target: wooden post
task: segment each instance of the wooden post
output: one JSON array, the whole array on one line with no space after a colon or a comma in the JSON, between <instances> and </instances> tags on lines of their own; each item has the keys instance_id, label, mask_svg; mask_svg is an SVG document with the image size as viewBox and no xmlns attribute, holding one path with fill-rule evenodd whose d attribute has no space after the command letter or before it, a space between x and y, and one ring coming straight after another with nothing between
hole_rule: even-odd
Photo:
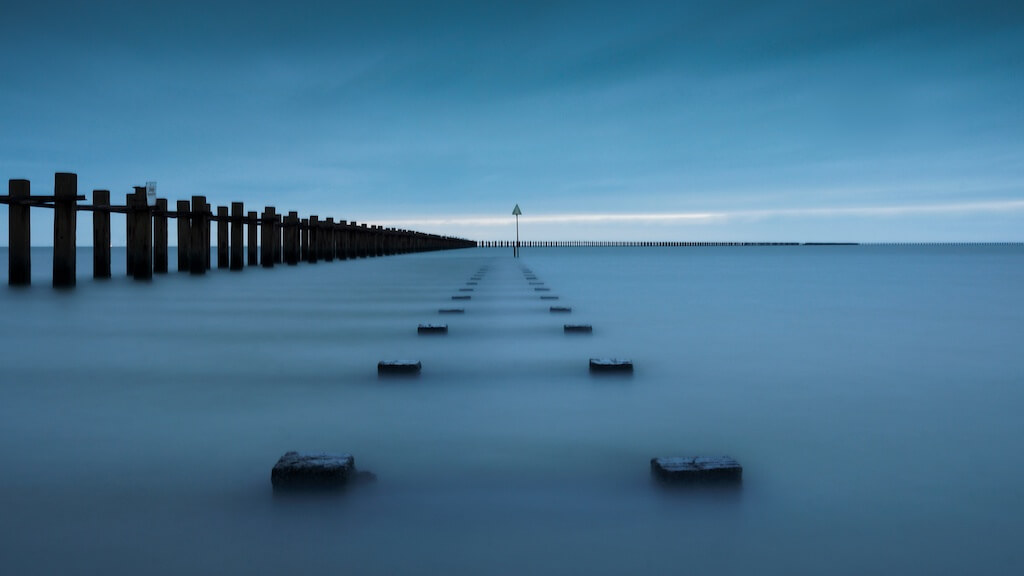
<instances>
[{"instance_id":1,"label":"wooden post","mask_svg":"<svg viewBox=\"0 0 1024 576\"><path fill-rule=\"evenodd\" d=\"M301 219L300 224L300 261L304 261L308 259L309 249L309 223L308 219Z\"/></svg>"},{"instance_id":2,"label":"wooden post","mask_svg":"<svg viewBox=\"0 0 1024 576\"><path fill-rule=\"evenodd\" d=\"M234 201L231 205L231 212L230 269L236 271L242 270L244 265L243 227L244 209L243 203Z\"/></svg>"},{"instance_id":3,"label":"wooden post","mask_svg":"<svg viewBox=\"0 0 1024 576\"><path fill-rule=\"evenodd\" d=\"M320 236L318 216L312 214L309 218L309 246L307 256L307 262L312 263L316 263L319 256L319 238Z\"/></svg>"},{"instance_id":4,"label":"wooden post","mask_svg":"<svg viewBox=\"0 0 1024 576\"><path fill-rule=\"evenodd\" d=\"M187 200L180 200L176 202L177 222L177 245L178 263L177 268L179 272L185 272L190 270L190 237L191 221L189 203Z\"/></svg>"},{"instance_id":5,"label":"wooden post","mask_svg":"<svg viewBox=\"0 0 1024 576\"><path fill-rule=\"evenodd\" d=\"M298 216L297 212L293 211L288 213L285 219L284 246L285 262L289 265L296 265L298 262L299 251L298 242L299 237L298 220Z\"/></svg>"},{"instance_id":6,"label":"wooden post","mask_svg":"<svg viewBox=\"0 0 1024 576\"><path fill-rule=\"evenodd\" d=\"M7 283L13 286L27 286L32 284L32 223L28 204L23 204L18 201L32 197L32 184L27 180L15 180L7 181L7 191L10 196L10 204L7 211Z\"/></svg>"},{"instance_id":7,"label":"wooden post","mask_svg":"<svg viewBox=\"0 0 1024 576\"><path fill-rule=\"evenodd\" d=\"M126 273L128 277L134 277L134 268L135 226L136 222L134 218L134 191L126 195L125 199L126 249Z\"/></svg>"},{"instance_id":8,"label":"wooden post","mask_svg":"<svg viewBox=\"0 0 1024 576\"><path fill-rule=\"evenodd\" d=\"M228 208L224 206L217 206L217 269L229 268L229 233Z\"/></svg>"},{"instance_id":9,"label":"wooden post","mask_svg":"<svg viewBox=\"0 0 1024 576\"><path fill-rule=\"evenodd\" d=\"M31 252L30 229L30 205L22 204L18 201L30 197L30 181L21 179L10 179L9 184L10 203L9 208L9 285L31 285Z\"/></svg>"},{"instance_id":10,"label":"wooden post","mask_svg":"<svg viewBox=\"0 0 1024 576\"><path fill-rule=\"evenodd\" d=\"M203 256L206 270L211 270L211 226L212 206L204 202L202 209L203 223L202 229L203 243Z\"/></svg>"},{"instance_id":11,"label":"wooden post","mask_svg":"<svg viewBox=\"0 0 1024 576\"><path fill-rule=\"evenodd\" d=\"M324 228L324 259L329 262L333 261L335 259L336 247L335 234L336 230L333 216L327 219Z\"/></svg>"},{"instance_id":12,"label":"wooden post","mask_svg":"<svg viewBox=\"0 0 1024 576\"><path fill-rule=\"evenodd\" d=\"M151 215L147 200L145 187L134 187L135 191L128 199L128 206L127 219L132 221L133 233L129 241L128 251L129 259L132 263L131 276L138 280L148 280L152 278L153 269L152 252L152 232Z\"/></svg>"},{"instance_id":13,"label":"wooden post","mask_svg":"<svg viewBox=\"0 0 1024 576\"><path fill-rule=\"evenodd\" d=\"M73 173L55 173L54 247L53 260L53 287L73 287L76 283L76 257L77 175Z\"/></svg>"},{"instance_id":14,"label":"wooden post","mask_svg":"<svg viewBox=\"0 0 1024 576\"><path fill-rule=\"evenodd\" d=\"M162 199L156 199L155 209L153 216L153 273L168 273L168 200Z\"/></svg>"},{"instance_id":15,"label":"wooden post","mask_svg":"<svg viewBox=\"0 0 1024 576\"><path fill-rule=\"evenodd\" d=\"M348 223L345 219L339 222L339 245L338 258L343 260L351 257L350 253Z\"/></svg>"},{"instance_id":16,"label":"wooden post","mask_svg":"<svg viewBox=\"0 0 1024 576\"><path fill-rule=\"evenodd\" d=\"M274 264L273 244L274 244L273 236L275 212L275 207L266 207L261 218L261 265L265 268L272 268Z\"/></svg>"},{"instance_id":17,"label":"wooden post","mask_svg":"<svg viewBox=\"0 0 1024 576\"><path fill-rule=\"evenodd\" d=\"M205 245L203 229L206 223L205 204L205 197L201 196L193 196L191 202L190 235L189 248L190 246L189 269L191 274L205 274L206 270L206 257L203 252Z\"/></svg>"},{"instance_id":18,"label":"wooden post","mask_svg":"<svg viewBox=\"0 0 1024 576\"><path fill-rule=\"evenodd\" d=\"M248 212L246 218L246 228L249 239L249 244L248 249L249 255L247 263L252 266L259 265L259 215L255 212Z\"/></svg>"},{"instance_id":19,"label":"wooden post","mask_svg":"<svg viewBox=\"0 0 1024 576\"><path fill-rule=\"evenodd\" d=\"M276 263L283 263L283 254L282 234L283 230L282 221L282 216L278 214L274 218L274 258Z\"/></svg>"},{"instance_id":20,"label":"wooden post","mask_svg":"<svg viewBox=\"0 0 1024 576\"><path fill-rule=\"evenodd\" d=\"M93 277L97 279L111 278L110 251L111 247L110 234L110 212L104 209L110 207L110 192L106 190L93 190Z\"/></svg>"}]
</instances>

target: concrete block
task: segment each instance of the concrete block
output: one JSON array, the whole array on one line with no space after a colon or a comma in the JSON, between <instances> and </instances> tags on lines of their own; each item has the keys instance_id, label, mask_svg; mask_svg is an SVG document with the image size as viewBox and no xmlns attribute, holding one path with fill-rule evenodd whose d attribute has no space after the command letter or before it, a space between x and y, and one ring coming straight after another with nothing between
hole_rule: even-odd
<instances>
[{"instance_id":1,"label":"concrete block","mask_svg":"<svg viewBox=\"0 0 1024 576\"><path fill-rule=\"evenodd\" d=\"M448 328L447 324L419 324L417 330L418 334L448 334Z\"/></svg>"},{"instance_id":2,"label":"concrete block","mask_svg":"<svg viewBox=\"0 0 1024 576\"><path fill-rule=\"evenodd\" d=\"M564 324L564 333L592 333L593 331L592 325L588 324Z\"/></svg>"},{"instance_id":3,"label":"concrete block","mask_svg":"<svg viewBox=\"0 0 1024 576\"><path fill-rule=\"evenodd\" d=\"M419 374L422 367L421 362L417 361L403 360L397 360L393 361L380 361L378 364L378 375L412 375Z\"/></svg>"},{"instance_id":4,"label":"concrete block","mask_svg":"<svg viewBox=\"0 0 1024 576\"><path fill-rule=\"evenodd\" d=\"M572 313L572 307L561 306L552 306L548 309L553 313Z\"/></svg>"}]
</instances>

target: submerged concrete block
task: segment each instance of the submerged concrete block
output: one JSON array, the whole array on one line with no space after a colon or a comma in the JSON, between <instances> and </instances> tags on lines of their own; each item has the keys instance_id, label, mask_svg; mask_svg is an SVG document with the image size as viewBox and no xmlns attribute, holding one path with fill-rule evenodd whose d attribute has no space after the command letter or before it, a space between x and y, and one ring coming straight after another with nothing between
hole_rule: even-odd
<instances>
[{"instance_id":1,"label":"submerged concrete block","mask_svg":"<svg viewBox=\"0 0 1024 576\"><path fill-rule=\"evenodd\" d=\"M459 288L459 291L462 292L472 292L475 290L472 288Z\"/></svg>"},{"instance_id":2,"label":"submerged concrete block","mask_svg":"<svg viewBox=\"0 0 1024 576\"><path fill-rule=\"evenodd\" d=\"M534 286L541 286L545 283L541 282L529 282L529 285Z\"/></svg>"},{"instance_id":3,"label":"submerged concrete block","mask_svg":"<svg viewBox=\"0 0 1024 576\"><path fill-rule=\"evenodd\" d=\"M633 372L633 364L631 360L608 358L591 358L589 361L590 372Z\"/></svg>"},{"instance_id":4,"label":"submerged concrete block","mask_svg":"<svg viewBox=\"0 0 1024 576\"><path fill-rule=\"evenodd\" d=\"M472 296L468 295L454 295L450 298L453 300L470 300Z\"/></svg>"},{"instance_id":5,"label":"submerged concrete block","mask_svg":"<svg viewBox=\"0 0 1024 576\"><path fill-rule=\"evenodd\" d=\"M346 454L301 453L293 450L282 455L273 468L271 474L272 487L276 490L316 489L336 489L345 486L355 475L355 465L353 456Z\"/></svg>"},{"instance_id":6,"label":"submerged concrete block","mask_svg":"<svg viewBox=\"0 0 1024 576\"><path fill-rule=\"evenodd\" d=\"M560 298L557 296L547 295L543 295L539 298L542 300L557 300Z\"/></svg>"},{"instance_id":7,"label":"submerged concrete block","mask_svg":"<svg viewBox=\"0 0 1024 576\"><path fill-rule=\"evenodd\" d=\"M417 330L419 334L448 334L448 328L447 324L419 324Z\"/></svg>"},{"instance_id":8,"label":"submerged concrete block","mask_svg":"<svg viewBox=\"0 0 1024 576\"><path fill-rule=\"evenodd\" d=\"M572 307L561 306L552 306L548 309L553 313L572 313Z\"/></svg>"},{"instance_id":9,"label":"submerged concrete block","mask_svg":"<svg viewBox=\"0 0 1024 576\"><path fill-rule=\"evenodd\" d=\"M470 286L475 286L479 283L476 281L470 281L466 283L466 284Z\"/></svg>"},{"instance_id":10,"label":"submerged concrete block","mask_svg":"<svg viewBox=\"0 0 1024 576\"><path fill-rule=\"evenodd\" d=\"M588 324L564 324L564 333L592 333L593 331L592 325Z\"/></svg>"},{"instance_id":11,"label":"submerged concrete block","mask_svg":"<svg viewBox=\"0 0 1024 576\"><path fill-rule=\"evenodd\" d=\"M412 375L419 374L422 367L421 362L408 360L396 360L394 361L380 361L378 364L378 375Z\"/></svg>"},{"instance_id":12,"label":"submerged concrete block","mask_svg":"<svg viewBox=\"0 0 1024 576\"><path fill-rule=\"evenodd\" d=\"M463 308L442 308L437 311L441 314L463 314L466 310Z\"/></svg>"},{"instance_id":13,"label":"submerged concrete block","mask_svg":"<svg viewBox=\"0 0 1024 576\"><path fill-rule=\"evenodd\" d=\"M536 291L550 291L550 288L546 287L537 287L533 289Z\"/></svg>"},{"instance_id":14,"label":"submerged concrete block","mask_svg":"<svg viewBox=\"0 0 1024 576\"><path fill-rule=\"evenodd\" d=\"M728 456L708 457L700 456L696 457L664 457L651 459L651 472L657 479L667 482L692 483L721 483L740 482L742 478L742 466L734 459Z\"/></svg>"}]
</instances>

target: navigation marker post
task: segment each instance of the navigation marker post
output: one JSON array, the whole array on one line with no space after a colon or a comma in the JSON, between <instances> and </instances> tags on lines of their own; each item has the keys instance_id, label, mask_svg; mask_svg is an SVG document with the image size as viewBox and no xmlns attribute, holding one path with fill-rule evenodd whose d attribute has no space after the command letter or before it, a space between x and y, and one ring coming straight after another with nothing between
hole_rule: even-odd
<instances>
[{"instance_id":1,"label":"navigation marker post","mask_svg":"<svg viewBox=\"0 0 1024 576\"><path fill-rule=\"evenodd\" d=\"M521 211L517 203L512 213L516 218L516 242L514 248L514 257L519 258L519 248L520 244L519 240L519 236L518 219L521 214Z\"/></svg>"}]
</instances>

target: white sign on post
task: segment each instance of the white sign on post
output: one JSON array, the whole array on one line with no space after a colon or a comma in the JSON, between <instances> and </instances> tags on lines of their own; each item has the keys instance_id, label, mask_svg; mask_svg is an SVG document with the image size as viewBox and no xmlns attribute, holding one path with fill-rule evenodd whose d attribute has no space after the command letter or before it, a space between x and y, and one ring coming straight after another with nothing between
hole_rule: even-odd
<instances>
[{"instance_id":1,"label":"white sign on post","mask_svg":"<svg viewBox=\"0 0 1024 576\"><path fill-rule=\"evenodd\" d=\"M147 181L146 184L146 192L147 204L152 207L155 203L156 197L156 181Z\"/></svg>"}]
</instances>

